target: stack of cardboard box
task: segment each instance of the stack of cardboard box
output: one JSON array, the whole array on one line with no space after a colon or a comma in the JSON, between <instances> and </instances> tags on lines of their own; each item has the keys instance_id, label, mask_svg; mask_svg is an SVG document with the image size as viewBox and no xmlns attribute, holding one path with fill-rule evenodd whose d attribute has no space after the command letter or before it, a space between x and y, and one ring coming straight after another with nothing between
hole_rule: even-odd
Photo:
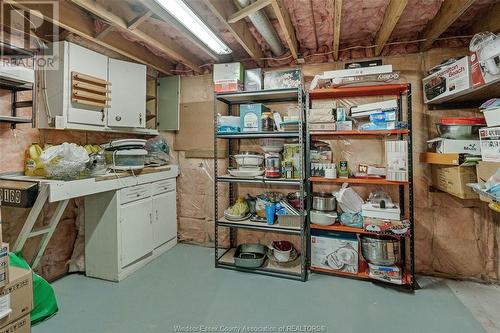
<instances>
[{"instance_id":1,"label":"stack of cardboard box","mask_svg":"<svg viewBox=\"0 0 500 333\"><path fill-rule=\"evenodd\" d=\"M0 241L1 245L0 252L0 333L27 333L31 332L31 321L30 314L33 308L33 286L32 271L30 270L9 266L9 255L8 257L9 248L8 244L2 242L2 234L0 229Z\"/></svg>"}]
</instances>

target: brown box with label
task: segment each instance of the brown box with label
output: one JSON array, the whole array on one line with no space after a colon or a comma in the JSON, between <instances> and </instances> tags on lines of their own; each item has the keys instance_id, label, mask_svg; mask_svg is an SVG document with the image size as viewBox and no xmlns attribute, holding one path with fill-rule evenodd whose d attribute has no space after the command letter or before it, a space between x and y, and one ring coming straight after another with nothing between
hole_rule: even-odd
<instances>
[{"instance_id":1,"label":"brown box with label","mask_svg":"<svg viewBox=\"0 0 500 333\"><path fill-rule=\"evenodd\" d=\"M33 271L11 266L9 267L10 279L9 283L0 291L0 312L5 312L7 307L11 309L10 314L0 319L0 332L3 332L5 327L22 317L29 315L33 308L33 285L32 272Z\"/></svg>"},{"instance_id":2,"label":"brown box with label","mask_svg":"<svg viewBox=\"0 0 500 333\"><path fill-rule=\"evenodd\" d=\"M476 183L477 181L476 171L475 167L467 166L438 166L434 165L432 168L433 186L438 189L463 199L477 199L478 195L466 184L470 183Z\"/></svg>"},{"instance_id":3,"label":"brown box with label","mask_svg":"<svg viewBox=\"0 0 500 333\"><path fill-rule=\"evenodd\" d=\"M6 243L1 243L0 250L0 289L7 285L9 282L9 245Z\"/></svg>"},{"instance_id":4,"label":"brown box with label","mask_svg":"<svg viewBox=\"0 0 500 333\"><path fill-rule=\"evenodd\" d=\"M30 333L31 331L31 318L29 314L1 328L0 329L0 333Z\"/></svg>"}]
</instances>

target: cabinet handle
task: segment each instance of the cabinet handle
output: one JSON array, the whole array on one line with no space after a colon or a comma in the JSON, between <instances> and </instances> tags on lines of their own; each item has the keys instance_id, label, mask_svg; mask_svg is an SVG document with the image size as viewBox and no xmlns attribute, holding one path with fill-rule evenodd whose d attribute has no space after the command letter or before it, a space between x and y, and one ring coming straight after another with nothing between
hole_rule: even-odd
<instances>
[{"instance_id":1,"label":"cabinet handle","mask_svg":"<svg viewBox=\"0 0 500 333\"><path fill-rule=\"evenodd\" d=\"M142 113L139 113L139 124L142 125Z\"/></svg>"},{"instance_id":2,"label":"cabinet handle","mask_svg":"<svg viewBox=\"0 0 500 333\"><path fill-rule=\"evenodd\" d=\"M101 111L102 113L101 121L104 122L105 118L105 113L104 109Z\"/></svg>"},{"instance_id":3,"label":"cabinet handle","mask_svg":"<svg viewBox=\"0 0 500 333\"><path fill-rule=\"evenodd\" d=\"M158 210L155 211L156 215L156 220L158 220Z\"/></svg>"},{"instance_id":4,"label":"cabinet handle","mask_svg":"<svg viewBox=\"0 0 500 333\"><path fill-rule=\"evenodd\" d=\"M152 213L149 213L150 220L150 224L152 224L153 223L152 218Z\"/></svg>"}]
</instances>

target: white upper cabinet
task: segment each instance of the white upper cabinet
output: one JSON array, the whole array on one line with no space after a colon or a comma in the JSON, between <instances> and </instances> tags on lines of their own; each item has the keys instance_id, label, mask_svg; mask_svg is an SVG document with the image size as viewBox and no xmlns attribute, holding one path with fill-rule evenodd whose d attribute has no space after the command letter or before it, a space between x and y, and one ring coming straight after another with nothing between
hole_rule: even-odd
<instances>
[{"instance_id":1,"label":"white upper cabinet","mask_svg":"<svg viewBox=\"0 0 500 333\"><path fill-rule=\"evenodd\" d=\"M108 80L111 85L111 99L109 103L107 123L109 127L120 127L145 128L146 122L146 66L139 64L113 59L109 59L108 68Z\"/></svg>"},{"instance_id":2,"label":"white upper cabinet","mask_svg":"<svg viewBox=\"0 0 500 333\"><path fill-rule=\"evenodd\" d=\"M81 104L73 101L71 97L72 73L79 73L97 78L106 81L107 79L107 64L108 58L103 55L72 43L68 43L68 59L69 73L65 77L69 86L69 109L67 115L69 123L87 124L105 126L106 110L101 107L93 107L85 104Z\"/></svg>"},{"instance_id":3,"label":"white upper cabinet","mask_svg":"<svg viewBox=\"0 0 500 333\"><path fill-rule=\"evenodd\" d=\"M156 130L146 129L146 66L139 64L120 60L110 59L106 56L83 47L66 41L52 43L54 53L51 58L54 62L53 68L47 69L41 74L42 84L45 88L47 101L47 110L39 113L38 123L40 128L72 129L157 134Z\"/></svg>"}]
</instances>

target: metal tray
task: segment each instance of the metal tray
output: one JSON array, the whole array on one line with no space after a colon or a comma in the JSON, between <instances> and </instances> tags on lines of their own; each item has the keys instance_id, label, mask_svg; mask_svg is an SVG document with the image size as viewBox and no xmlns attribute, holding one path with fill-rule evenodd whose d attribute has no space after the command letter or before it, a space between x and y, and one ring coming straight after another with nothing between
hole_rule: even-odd
<instances>
[{"instance_id":1,"label":"metal tray","mask_svg":"<svg viewBox=\"0 0 500 333\"><path fill-rule=\"evenodd\" d=\"M234 254L234 258L235 266L245 268L257 268L262 266L266 258L267 253L267 249L264 245L258 244L240 244L237 248Z\"/></svg>"}]
</instances>

